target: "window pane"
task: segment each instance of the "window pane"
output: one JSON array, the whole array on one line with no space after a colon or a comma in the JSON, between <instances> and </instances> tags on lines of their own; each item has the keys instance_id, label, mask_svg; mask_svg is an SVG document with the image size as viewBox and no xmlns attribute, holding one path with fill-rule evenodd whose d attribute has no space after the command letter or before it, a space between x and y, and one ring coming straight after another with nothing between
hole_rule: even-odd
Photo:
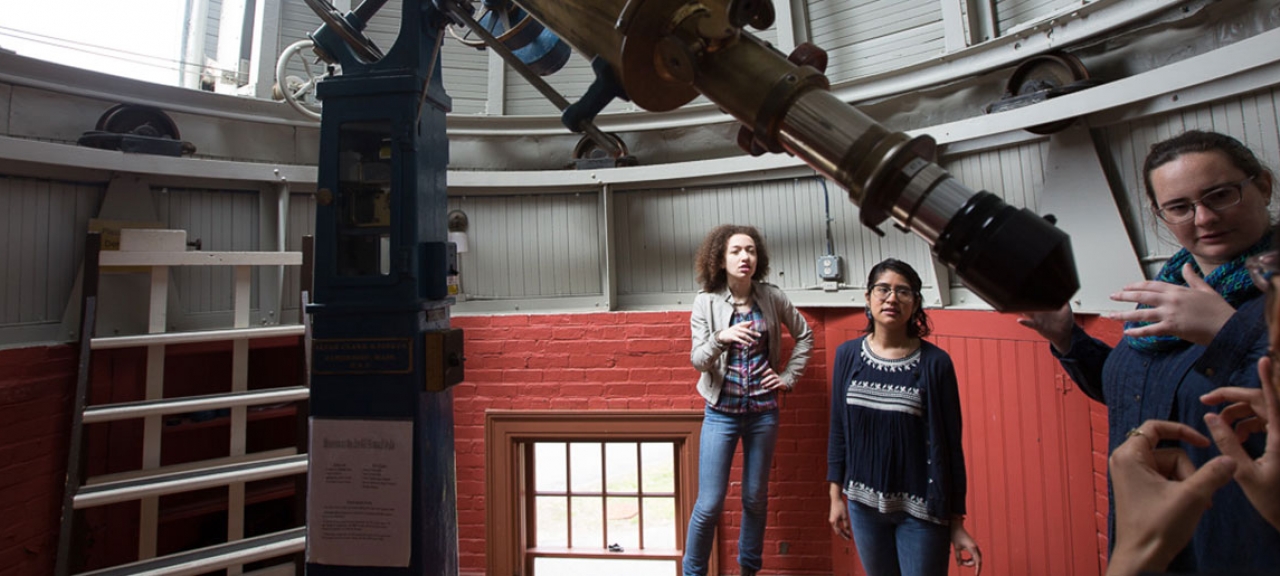
<instances>
[{"instance_id":1,"label":"window pane","mask_svg":"<svg viewBox=\"0 0 1280 576\"><path fill-rule=\"evenodd\" d=\"M600 497L594 496L590 497L571 497L572 521L572 548L589 548L599 550L605 547L602 522L603 518L603 503Z\"/></svg>"},{"instance_id":2,"label":"window pane","mask_svg":"<svg viewBox=\"0 0 1280 576\"><path fill-rule=\"evenodd\" d=\"M611 494L617 493L634 494L638 492L639 485L637 469L639 456L636 443L607 443L605 447L605 453L606 491Z\"/></svg>"},{"instance_id":3,"label":"window pane","mask_svg":"<svg viewBox=\"0 0 1280 576\"><path fill-rule=\"evenodd\" d=\"M611 497L607 499L608 511L608 517L607 540L609 544L619 544L626 550L638 549L640 545L639 536L639 499L634 497Z\"/></svg>"},{"instance_id":4,"label":"window pane","mask_svg":"<svg viewBox=\"0 0 1280 576\"><path fill-rule=\"evenodd\" d=\"M644 512L644 524L643 528L645 549L677 549L676 532L677 524L680 520L675 517L675 499L664 497L648 497L643 500Z\"/></svg>"},{"instance_id":5,"label":"window pane","mask_svg":"<svg viewBox=\"0 0 1280 576\"><path fill-rule=\"evenodd\" d=\"M601 453L602 445L598 443L570 443L570 463L571 491L577 493L585 492L598 493L602 492L602 470Z\"/></svg>"},{"instance_id":6,"label":"window pane","mask_svg":"<svg viewBox=\"0 0 1280 576\"><path fill-rule=\"evenodd\" d=\"M536 532L535 536L536 546L545 547L565 547L567 543L568 530L567 519L567 498L559 496L552 497L536 497Z\"/></svg>"},{"instance_id":7,"label":"window pane","mask_svg":"<svg viewBox=\"0 0 1280 576\"><path fill-rule=\"evenodd\" d=\"M674 443L642 443L641 447L642 485L644 493L656 493L671 494L675 492L675 447Z\"/></svg>"},{"instance_id":8,"label":"window pane","mask_svg":"<svg viewBox=\"0 0 1280 576\"><path fill-rule=\"evenodd\" d=\"M535 463L534 467L536 471L535 492L566 492L567 488L565 463L567 444L563 443L535 443Z\"/></svg>"},{"instance_id":9,"label":"window pane","mask_svg":"<svg viewBox=\"0 0 1280 576\"><path fill-rule=\"evenodd\" d=\"M533 576L556 576L586 574L607 574L611 576L668 576L679 573L679 560L600 559L550 558L538 557L534 561Z\"/></svg>"}]
</instances>

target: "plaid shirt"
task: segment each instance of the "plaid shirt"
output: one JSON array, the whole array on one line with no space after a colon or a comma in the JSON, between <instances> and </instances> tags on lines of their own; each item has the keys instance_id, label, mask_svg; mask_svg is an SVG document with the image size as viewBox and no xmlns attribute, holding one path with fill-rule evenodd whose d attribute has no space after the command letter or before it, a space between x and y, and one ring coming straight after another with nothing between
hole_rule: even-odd
<instances>
[{"instance_id":1,"label":"plaid shirt","mask_svg":"<svg viewBox=\"0 0 1280 576\"><path fill-rule=\"evenodd\" d=\"M731 320L731 325L751 320L754 329L761 334L751 345L733 343L727 351L728 357L723 389L718 402L714 409L720 412L736 414L760 413L778 408L777 392L763 389L761 384L762 376L769 368L768 362L769 358L767 324L758 306L754 306L749 313L734 313Z\"/></svg>"}]
</instances>

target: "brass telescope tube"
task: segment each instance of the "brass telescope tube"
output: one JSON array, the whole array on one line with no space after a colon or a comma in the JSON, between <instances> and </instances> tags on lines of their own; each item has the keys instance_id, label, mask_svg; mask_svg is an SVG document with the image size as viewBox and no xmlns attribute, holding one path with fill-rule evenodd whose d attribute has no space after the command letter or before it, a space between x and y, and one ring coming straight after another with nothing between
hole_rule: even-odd
<instances>
[{"instance_id":1,"label":"brass telescope tube","mask_svg":"<svg viewBox=\"0 0 1280 576\"><path fill-rule=\"evenodd\" d=\"M989 192L973 192L935 163L935 141L929 136L913 137L889 130L828 91L825 77L809 66L797 66L779 52L745 32L731 45L704 54L694 75L695 88L743 123L768 147L788 151L826 177L846 188L851 201L858 205L862 224L874 228L888 218L926 240L939 260L955 271L961 282L1001 312L1058 308L1080 288L1067 235L1028 209L1016 209Z\"/></svg>"},{"instance_id":2,"label":"brass telescope tube","mask_svg":"<svg viewBox=\"0 0 1280 576\"><path fill-rule=\"evenodd\" d=\"M925 238L939 260L954 270L961 281L999 311L1049 310L1063 305L1079 287L1068 236L1030 210L1013 208L988 191L972 192L934 162L935 140L891 131L830 93L828 79L812 66L797 65L765 42L728 23L729 0L517 0L519 5L589 58L598 56L610 62L632 101L650 111L665 111L681 106L701 93L744 125L765 150L791 153L821 174L847 188L850 200L859 206L861 222L879 232L878 225L891 217L897 226Z\"/></svg>"}]
</instances>

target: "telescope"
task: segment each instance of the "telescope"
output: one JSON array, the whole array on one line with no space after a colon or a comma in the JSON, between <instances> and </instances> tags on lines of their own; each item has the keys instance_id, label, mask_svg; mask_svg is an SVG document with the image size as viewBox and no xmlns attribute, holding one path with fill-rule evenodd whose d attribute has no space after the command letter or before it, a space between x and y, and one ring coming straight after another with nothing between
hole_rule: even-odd
<instances>
[{"instance_id":1,"label":"telescope","mask_svg":"<svg viewBox=\"0 0 1280 576\"><path fill-rule=\"evenodd\" d=\"M588 134L606 152L618 154L616 139L596 129L592 119L612 98L624 98L651 112L677 109L701 94L741 124L737 143L750 154L788 153L844 188L859 210L861 223L883 236L882 225L887 221L926 240L935 255L967 287L1002 312L1056 309L1080 288L1068 236L1039 214L1010 206L993 193L969 189L935 163L936 143L930 136L893 132L834 95L825 74L826 53L807 42L786 55L746 30L765 30L774 23L774 7L766 0L485 0L479 11L471 0L421 0L425 12L437 11L445 22L471 29L562 110L562 121L571 130ZM324 0L306 0L326 23L314 36L318 56L350 73L352 53L359 64L374 65L383 55L359 30L387 0L367 0L343 17ZM539 78L561 68L568 54L560 39L591 62L597 80L578 102L571 104ZM422 31L435 37L438 55L439 31Z\"/></svg>"}]
</instances>

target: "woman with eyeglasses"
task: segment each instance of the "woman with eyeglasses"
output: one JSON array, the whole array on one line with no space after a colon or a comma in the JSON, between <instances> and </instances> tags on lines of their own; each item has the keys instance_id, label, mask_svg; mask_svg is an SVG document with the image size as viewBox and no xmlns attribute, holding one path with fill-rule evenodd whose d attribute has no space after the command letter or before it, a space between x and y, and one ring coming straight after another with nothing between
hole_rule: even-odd
<instances>
[{"instance_id":1,"label":"woman with eyeglasses","mask_svg":"<svg viewBox=\"0 0 1280 576\"><path fill-rule=\"evenodd\" d=\"M981 555L978 545L965 529L966 470L961 440L961 416L956 374L948 353L922 339L930 333L929 321L921 302L921 278L909 264L890 258L872 267L868 278L866 335L844 343L837 349L832 386L827 478L830 498L829 522L835 534L854 541L861 561L868 576L946 576L949 563L949 549L954 548L957 565L981 569Z\"/></svg>"},{"instance_id":2,"label":"woman with eyeglasses","mask_svg":"<svg viewBox=\"0 0 1280 576\"><path fill-rule=\"evenodd\" d=\"M685 576L706 575L715 532L723 512L731 466L739 440L742 445L742 518L739 531L738 560L742 575L752 576L761 569L767 511L769 475L778 434L780 397L794 388L806 365L813 343L813 334L806 321L780 288L763 281L769 271L769 256L761 233L753 226L721 225L709 232L696 253L695 270L702 289L695 297L690 321L692 337L691 363L701 374L696 388L706 402L699 447L698 494L689 522L682 569ZM795 340L789 358L783 363L782 337L783 329Z\"/></svg>"},{"instance_id":3,"label":"woman with eyeglasses","mask_svg":"<svg viewBox=\"0 0 1280 576\"><path fill-rule=\"evenodd\" d=\"M1135 310L1108 314L1109 318L1125 322L1124 338L1115 349L1086 334L1074 321L1069 305L1057 311L1023 315L1018 321L1045 336L1063 367L1088 396L1107 405L1109 421L1109 452L1113 452L1146 420L1166 420L1188 425L1201 434L1208 434L1203 418L1211 409L1200 402L1200 397L1222 386L1259 387L1255 363L1267 348L1262 294L1250 279L1247 260L1272 248L1269 208L1274 177L1248 148L1230 136L1212 132L1191 131L1153 145L1142 170L1153 212L1181 246L1152 280L1130 284L1111 296L1113 300L1138 304ZM1189 545L1170 564L1171 571L1273 569L1280 564L1280 533L1270 527L1249 503L1237 484L1215 492L1212 505L1196 527ZM1210 446L1179 441L1193 465L1200 467L1217 454ZM1262 439L1254 438L1246 448L1260 454ZM1111 514L1112 537L1124 522Z\"/></svg>"},{"instance_id":4,"label":"woman with eyeglasses","mask_svg":"<svg viewBox=\"0 0 1280 576\"><path fill-rule=\"evenodd\" d=\"M1185 424L1150 419L1126 435L1127 439L1112 454L1109 461L1117 512L1116 543L1106 571L1109 576L1131 576L1162 571L1191 538L1197 522L1212 501L1214 493L1234 479L1261 516L1280 531L1280 401L1276 400L1280 377L1277 351L1280 347L1280 254L1273 250L1252 257L1245 262L1255 286L1266 294L1266 321L1269 331L1270 352L1258 361L1257 371L1262 383L1261 388L1221 387L1200 398L1203 404L1226 407L1204 419L1221 454L1195 470L1183 449L1166 447L1169 439L1209 446L1209 439ZM1260 432L1266 435L1265 452L1260 454L1247 452L1240 439ZM1247 574L1274 574L1275 569L1251 571ZM1212 573L1246 574L1240 568ZM1253 552L1242 545L1237 552L1247 554Z\"/></svg>"}]
</instances>

